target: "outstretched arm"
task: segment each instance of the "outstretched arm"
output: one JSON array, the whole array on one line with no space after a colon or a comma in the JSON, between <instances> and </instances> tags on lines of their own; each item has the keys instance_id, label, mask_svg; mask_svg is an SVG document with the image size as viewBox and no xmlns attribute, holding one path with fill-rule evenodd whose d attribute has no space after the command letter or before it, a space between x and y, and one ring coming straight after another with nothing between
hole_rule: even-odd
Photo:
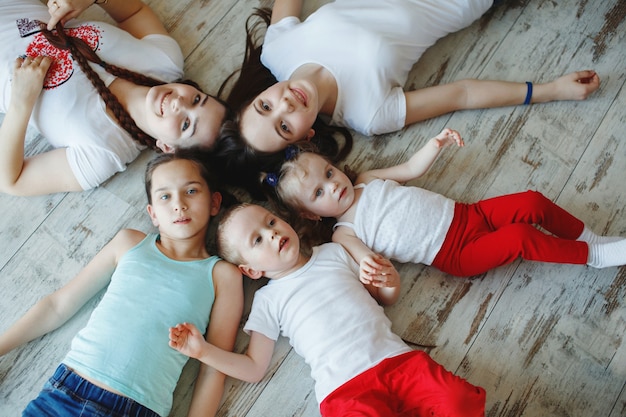
<instances>
[{"instance_id":1,"label":"outstretched arm","mask_svg":"<svg viewBox=\"0 0 626 417\"><path fill-rule=\"evenodd\" d=\"M146 4L139 0L108 0L105 2L99 2L99 6L105 10L118 25L122 29L139 39L150 34L162 34L167 35L168 33L161 21L151 8ZM94 4L94 0L48 0L47 3L49 12L51 17L48 23L48 29L52 30L59 21L64 25L69 20L78 16L86 9Z\"/></svg>"},{"instance_id":2,"label":"outstretched arm","mask_svg":"<svg viewBox=\"0 0 626 417\"><path fill-rule=\"evenodd\" d=\"M342 245L359 265L359 279L366 287L372 296L382 305L391 305L396 302L399 294L400 282L400 278L398 273L393 264L387 259L381 255L374 252L359 239L349 227L339 226L333 234L332 239L333 241Z\"/></svg>"},{"instance_id":3,"label":"outstretched arm","mask_svg":"<svg viewBox=\"0 0 626 417\"><path fill-rule=\"evenodd\" d=\"M367 171L358 176L356 183L367 183L373 179L378 178L393 180L402 183L418 178L427 172L430 168L443 148L455 144L458 146L464 146L463 140L458 132L449 128L445 128L436 136L431 139L421 148L406 162L392 167Z\"/></svg>"},{"instance_id":4,"label":"outstretched arm","mask_svg":"<svg viewBox=\"0 0 626 417\"><path fill-rule=\"evenodd\" d=\"M238 329L243 309L243 291L241 274L235 266L224 261L219 261L214 268L213 275L216 296L212 309L206 337L206 341L224 350L231 351L233 350ZM196 379L195 387L188 415L189 417L202 416L215 416L224 390L225 375L217 370L203 363Z\"/></svg>"},{"instance_id":5,"label":"outstretched arm","mask_svg":"<svg viewBox=\"0 0 626 417\"><path fill-rule=\"evenodd\" d=\"M271 20L270 24L274 24L278 22L284 18L290 16L294 16L299 17L301 13L302 9L302 0L275 0L272 10Z\"/></svg>"},{"instance_id":6,"label":"outstretched arm","mask_svg":"<svg viewBox=\"0 0 626 417\"><path fill-rule=\"evenodd\" d=\"M42 299L29 310L0 336L0 355L4 355L15 348L47 333L59 327L75 314L83 305L108 284L120 256L133 246L144 236L140 231L123 230L112 240L70 281L60 289Z\"/></svg>"},{"instance_id":7,"label":"outstretched arm","mask_svg":"<svg viewBox=\"0 0 626 417\"><path fill-rule=\"evenodd\" d=\"M24 155L24 144L29 120L34 107L41 93L45 76L52 62L51 57L33 57L17 58L14 63L10 103L0 128L0 145L3 150L0 154L0 192L16 195L35 195L66 191L78 191L82 190L71 169L67 160L65 149L58 149L40 154L26 159Z\"/></svg>"},{"instance_id":8,"label":"outstretched arm","mask_svg":"<svg viewBox=\"0 0 626 417\"><path fill-rule=\"evenodd\" d=\"M469 79L456 81L451 83L405 92L407 107L405 126L457 110L490 108L524 104L527 93L527 87L526 83ZM583 100L599 88L600 80L595 71L587 70L567 74L547 83L533 85L531 103L542 103L551 101L570 100Z\"/></svg>"},{"instance_id":9,"label":"outstretched arm","mask_svg":"<svg viewBox=\"0 0 626 417\"><path fill-rule=\"evenodd\" d=\"M227 351L208 343L203 339L202 335L194 325L189 323L182 323L170 329L169 338L171 347L190 357L195 358L229 376L248 382L259 382L265 374L273 353L275 341L257 332L251 332L250 342L246 354L240 354Z\"/></svg>"}]
</instances>

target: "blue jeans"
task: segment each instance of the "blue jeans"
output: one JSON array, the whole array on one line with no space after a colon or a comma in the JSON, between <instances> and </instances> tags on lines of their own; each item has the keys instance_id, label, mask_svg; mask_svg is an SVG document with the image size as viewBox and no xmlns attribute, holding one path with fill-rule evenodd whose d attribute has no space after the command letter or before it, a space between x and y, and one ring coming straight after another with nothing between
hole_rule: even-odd
<instances>
[{"instance_id":1,"label":"blue jeans","mask_svg":"<svg viewBox=\"0 0 626 417\"><path fill-rule=\"evenodd\" d=\"M62 363L57 369L54 374L44 386L38 397L28 404L22 415L35 417L42 416L56 416L65 417L69 416L92 417L102 417L106 416L117 417L160 417L156 413L129 398L115 394L92 384L76 374Z\"/></svg>"}]
</instances>

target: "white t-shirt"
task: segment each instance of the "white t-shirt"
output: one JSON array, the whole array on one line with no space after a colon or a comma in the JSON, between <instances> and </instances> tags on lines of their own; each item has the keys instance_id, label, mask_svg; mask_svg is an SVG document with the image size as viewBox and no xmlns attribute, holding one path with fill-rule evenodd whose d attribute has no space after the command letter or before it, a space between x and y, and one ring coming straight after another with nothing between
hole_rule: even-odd
<instances>
[{"instance_id":1,"label":"white t-shirt","mask_svg":"<svg viewBox=\"0 0 626 417\"><path fill-rule=\"evenodd\" d=\"M248 333L252 331L258 332L273 340L282 335L288 338L295 350L311 368L311 375L315 382L315 390L318 403L334 390L349 380L389 357L393 357L412 350L391 329L391 324L383 309L370 295L358 278L358 266L342 246L336 243L327 243L313 249L312 258L299 270L280 279L270 280L268 284L256 291L249 318L243 330Z\"/></svg>"},{"instance_id":2,"label":"white t-shirt","mask_svg":"<svg viewBox=\"0 0 626 417\"><path fill-rule=\"evenodd\" d=\"M483 14L492 4L493 0L338 0L321 7L302 22L296 17L288 17L270 26L265 37L261 60L279 81L287 80L297 68L308 63L319 64L332 73L336 80L338 88L338 97L331 123L351 128L367 135L380 134L398 130L404 127L406 114L406 103L403 90L409 71L425 50L445 35L459 30L469 25Z\"/></svg>"},{"instance_id":3,"label":"white t-shirt","mask_svg":"<svg viewBox=\"0 0 626 417\"><path fill-rule=\"evenodd\" d=\"M364 186L355 214L354 223L338 222L334 227L343 226L351 227L358 238L362 240L367 247L387 258L402 262L423 263L430 266L442 246L453 219L455 202L444 196L415 186L404 186L392 180L375 179Z\"/></svg>"},{"instance_id":4,"label":"white t-shirt","mask_svg":"<svg viewBox=\"0 0 626 417\"><path fill-rule=\"evenodd\" d=\"M46 55L55 57L55 61L44 82L44 88L34 108L30 122L55 148L66 147L68 160L73 173L84 190L95 187L117 172L124 170L127 164L137 157L142 148L132 137L105 113L105 105L95 89L67 51L61 51L50 46L32 20L49 21L47 7L37 0L1 0L0 5L0 112L6 112L11 98L11 80L15 58L22 55ZM104 22L83 22L74 19L65 26L71 33L87 41L104 61L122 67L168 82L175 81L183 76L183 56L179 46L172 37L156 34L137 39L125 31ZM108 87L115 78L96 65L92 64Z\"/></svg>"}]
</instances>

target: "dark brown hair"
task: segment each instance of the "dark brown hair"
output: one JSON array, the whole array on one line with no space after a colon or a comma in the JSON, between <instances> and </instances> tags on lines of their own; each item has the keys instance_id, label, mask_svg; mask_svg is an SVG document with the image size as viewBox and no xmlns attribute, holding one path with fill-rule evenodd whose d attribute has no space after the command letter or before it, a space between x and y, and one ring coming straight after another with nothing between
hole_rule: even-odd
<instances>
[{"instance_id":1,"label":"dark brown hair","mask_svg":"<svg viewBox=\"0 0 626 417\"><path fill-rule=\"evenodd\" d=\"M178 149L174 152L170 153L164 153L157 156L148 163L146 167L144 180L146 193L149 204L152 204L151 196L152 186L152 179L154 171L160 166L171 161L182 160L186 160L191 162L197 166L200 172L201 177L205 180L211 192L221 191L219 188L217 178L213 170L205 162L200 155L203 154L201 150L193 148L187 148L185 149Z\"/></svg>"},{"instance_id":2,"label":"dark brown hair","mask_svg":"<svg viewBox=\"0 0 626 417\"><path fill-rule=\"evenodd\" d=\"M265 199L259 187L258 176L261 171L278 170L284 159L283 151L271 153L257 151L248 145L240 130L239 121L239 114L255 97L277 81L270 71L261 62L262 43L265 31L270 24L271 16L271 8L256 8L246 21L246 44L243 62L241 68L230 75L219 88L218 97L223 95L232 82L232 86L225 100L229 107L236 110L236 114L231 120L227 120L223 125L214 149L217 161L221 161L224 178L229 184L246 188L255 199ZM311 141L317 147L319 152L327 157L334 163L342 161L352 149L353 138L348 129L329 125L318 116L313 126L315 133ZM342 140L338 141L339 136Z\"/></svg>"},{"instance_id":3,"label":"dark brown hair","mask_svg":"<svg viewBox=\"0 0 626 417\"><path fill-rule=\"evenodd\" d=\"M138 127L130 115L115 96L89 64L89 61L99 65L112 75L132 82L138 85L150 87L166 84L165 82L103 61L87 43L79 38L68 35L63 29L62 24L58 23L54 31L49 31L42 22L41 26L43 34L51 45L59 49L68 50L104 101L107 108L111 111L122 128L128 132L133 139L142 145L158 150L156 143L156 139L146 133ZM181 83L190 85L202 91L196 83L190 80L182 80ZM217 100L225 106L227 116L229 107L221 100Z\"/></svg>"}]
</instances>

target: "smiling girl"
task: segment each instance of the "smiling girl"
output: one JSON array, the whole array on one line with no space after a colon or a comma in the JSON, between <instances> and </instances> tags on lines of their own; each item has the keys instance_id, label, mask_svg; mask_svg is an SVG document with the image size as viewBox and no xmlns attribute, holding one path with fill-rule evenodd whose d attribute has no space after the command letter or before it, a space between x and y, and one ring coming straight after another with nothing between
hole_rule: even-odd
<instances>
[{"instance_id":1,"label":"smiling girl","mask_svg":"<svg viewBox=\"0 0 626 417\"><path fill-rule=\"evenodd\" d=\"M223 159L229 160L234 174L249 171L248 167L255 164L266 170L276 161L269 156L276 156L291 143L304 140L319 141L329 127L352 129L366 135L377 135L397 131L409 125L457 110L489 108L563 100L583 100L599 88L600 80L594 70L577 71L543 83L466 79L414 90L404 89L409 73L422 54L439 39L470 25L492 6L492 0L449 0L441 1L419 0L339 0L326 3L304 20L300 20L303 0L276 0L272 9L257 10L248 20L245 57L240 71L233 75L232 88L226 101L236 110L236 129L220 138L217 145Z\"/></svg>"},{"instance_id":2,"label":"smiling girl","mask_svg":"<svg viewBox=\"0 0 626 417\"><path fill-rule=\"evenodd\" d=\"M32 195L85 190L97 186L117 172L122 171L146 146L168 152L178 148L196 146L211 148L227 111L223 104L200 90L193 84L171 83L183 77L183 58L180 48L151 9L139 0L109 0L96 2L117 22L117 26L102 22L73 20L83 11L94 4L93 0L50 0L47 7L37 0L7 0L0 3L0 96L0 112L6 113L0 129L0 144L3 149L0 159L0 192L18 195ZM45 137L55 149L25 157L25 134L29 124Z\"/></svg>"}]
</instances>

